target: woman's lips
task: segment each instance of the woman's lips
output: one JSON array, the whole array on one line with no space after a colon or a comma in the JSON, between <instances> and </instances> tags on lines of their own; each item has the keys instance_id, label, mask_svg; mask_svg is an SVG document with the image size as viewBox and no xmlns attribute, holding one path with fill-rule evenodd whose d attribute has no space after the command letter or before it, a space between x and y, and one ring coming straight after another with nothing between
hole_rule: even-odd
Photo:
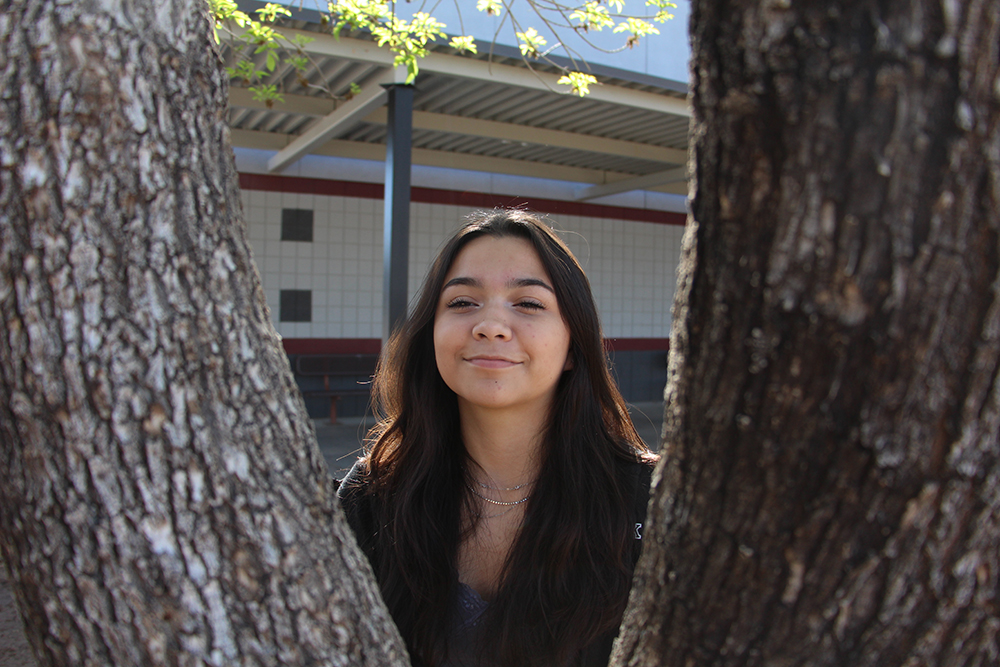
<instances>
[{"instance_id":1,"label":"woman's lips","mask_svg":"<svg viewBox=\"0 0 1000 667\"><path fill-rule=\"evenodd\" d=\"M502 357L488 356L477 356L466 359L466 361L478 367L490 369L499 369L506 368L517 365L519 363Z\"/></svg>"}]
</instances>

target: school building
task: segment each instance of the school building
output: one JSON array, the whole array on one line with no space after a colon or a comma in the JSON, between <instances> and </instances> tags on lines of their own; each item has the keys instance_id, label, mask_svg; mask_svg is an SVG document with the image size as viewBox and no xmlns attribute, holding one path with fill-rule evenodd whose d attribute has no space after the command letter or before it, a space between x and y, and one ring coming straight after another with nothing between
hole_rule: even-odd
<instances>
[{"instance_id":1,"label":"school building","mask_svg":"<svg viewBox=\"0 0 1000 667\"><path fill-rule=\"evenodd\" d=\"M461 55L442 45L431 49L413 85L405 85L390 56L360 34L333 37L321 31L319 15L296 9L281 31L310 35L311 87L303 87L295 73L278 68L270 80L284 91L285 102L267 107L234 81L230 96L230 123L248 232L273 318L314 417L328 413L329 394L344 390L336 405L340 416L360 414L368 402L362 391L352 391L365 376L324 377L302 361L377 354L388 327L413 299L436 252L472 209L519 205L543 214L577 255L592 284L614 370L627 401L654 401L662 398L676 273L685 216L688 112L685 83L650 72L657 45L648 45L645 63L628 70L590 63L598 84L585 99L563 93L554 67L534 62L530 71L515 48L483 41L477 55ZM330 99L348 92L351 81L361 86L361 92L348 99ZM248 12L259 6L244 0L240 5Z\"/></svg>"}]
</instances>

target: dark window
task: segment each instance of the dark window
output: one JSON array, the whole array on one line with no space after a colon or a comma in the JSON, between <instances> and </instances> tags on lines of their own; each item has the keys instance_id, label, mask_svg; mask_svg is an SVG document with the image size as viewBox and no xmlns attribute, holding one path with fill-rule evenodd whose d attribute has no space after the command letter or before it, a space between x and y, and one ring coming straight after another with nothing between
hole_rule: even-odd
<instances>
[{"instance_id":1,"label":"dark window","mask_svg":"<svg viewBox=\"0 0 1000 667\"><path fill-rule=\"evenodd\" d=\"M311 322L311 290L280 290L279 321L286 322Z\"/></svg>"},{"instance_id":2,"label":"dark window","mask_svg":"<svg viewBox=\"0 0 1000 667\"><path fill-rule=\"evenodd\" d=\"M281 241L296 241L313 242L313 211L306 209L282 209L282 220Z\"/></svg>"}]
</instances>

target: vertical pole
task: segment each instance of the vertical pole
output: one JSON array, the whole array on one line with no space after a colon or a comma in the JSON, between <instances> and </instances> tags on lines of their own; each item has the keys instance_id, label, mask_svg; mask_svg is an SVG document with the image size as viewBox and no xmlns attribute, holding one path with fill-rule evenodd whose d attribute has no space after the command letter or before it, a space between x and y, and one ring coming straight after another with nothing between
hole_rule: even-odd
<instances>
[{"instance_id":1,"label":"vertical pole","mask_svg":"<svg viewBox=\"0 0 1000 667\"><path fill-rule=\"evenodd\" d=\"M408 267L412 128L413 86L395 84L388 86L387 148L384 204L383 263L383 347L394 330L401 325L406 316Z\"/></svg>"}]
</instances>

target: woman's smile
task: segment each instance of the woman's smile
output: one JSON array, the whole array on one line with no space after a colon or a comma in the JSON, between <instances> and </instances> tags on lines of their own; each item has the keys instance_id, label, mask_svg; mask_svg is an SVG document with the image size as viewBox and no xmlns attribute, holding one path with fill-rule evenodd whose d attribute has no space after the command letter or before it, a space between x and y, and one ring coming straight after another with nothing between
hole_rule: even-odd
<instances>
[{"instance_id":1,"label":"woman's smile","mask_svg":"<svg viewBox=\"0 0 1000 667\"><path fill-rule=\"evenodd\" d=\"M518 362L501 357L491 356L476 356L465 359L470 363L481 368L492 369L504 369L516 366Z\"/></svg>"}]
</instances>

